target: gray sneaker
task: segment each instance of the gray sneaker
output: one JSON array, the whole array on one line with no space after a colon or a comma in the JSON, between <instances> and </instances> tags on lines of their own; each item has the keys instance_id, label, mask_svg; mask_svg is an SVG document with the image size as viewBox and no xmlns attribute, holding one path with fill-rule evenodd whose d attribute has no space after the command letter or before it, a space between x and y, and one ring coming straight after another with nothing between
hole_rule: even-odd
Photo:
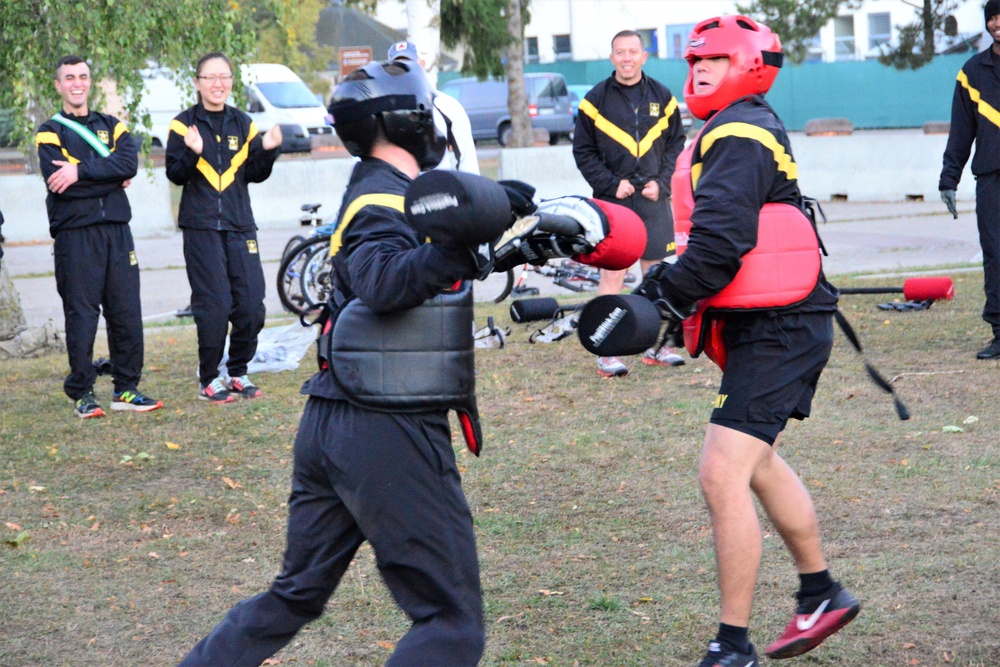
<instances>
[{"instance_id":1,"label":"gray sneaker","mask_svg":"<svg viewBox=\"0 0 1000 667\"><path fill-rule=\"evenodd\" d=\"M617 357L598 357L597 362L597 371L600 376L607 378L624 376L628 374L628 369L622 361Z\"/></svg>"},{"instance_id":2,"label":"gray sneaker","mask_svg":"<svg viewBox=\"0 0 1000 667\"><path fill-rule=\"evenodd\" d=\"M667 346L663 346L658 350L651 348L646 351L642 358L643 363L647 365L658 366L668 366L673 367L685 365L685 360L679 355L674 352L673 349Z\"/></svg>"}]
</instances>

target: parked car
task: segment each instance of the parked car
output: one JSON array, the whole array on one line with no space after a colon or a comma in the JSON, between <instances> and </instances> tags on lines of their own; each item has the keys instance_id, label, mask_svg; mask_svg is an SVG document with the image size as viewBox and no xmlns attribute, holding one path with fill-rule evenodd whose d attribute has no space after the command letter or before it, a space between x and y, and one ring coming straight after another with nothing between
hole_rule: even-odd
<instances>
[{"instance_id":1,"label":"parked car","mask_svg":"<svg viewBox=\"0 0 1000 667\"><path fill-rule=\"evenodd\" d=\"M465 109L470 119L473 137L476 141L496 139L503 146L509 145L512 137L512 131L508 106L508 82L504 79L493 79L480 81L475 78L464 78L447 81L439 88L442 92L458 99ZM533 128L545 128L549 133L549 141L553 146L562 138L571 139L574 126L569 93L564 78L559 73L525 73L525 85L528 102L528 109Z\"/></svg>"},{"instance_id":2,"label":"parked car","mask_svg":"<svg viewBox=\"0 0 1000 667\"><path fill-rule=\"evenodd\" d=\"M587 85L569 85L568 88L570 95L572 114L575 121L580 103L593 86ZM690 113L686 104L681 98L678 98L679 107L684 131L687 132L693 127L693 117Z\"/></svg>"}]
</instances>

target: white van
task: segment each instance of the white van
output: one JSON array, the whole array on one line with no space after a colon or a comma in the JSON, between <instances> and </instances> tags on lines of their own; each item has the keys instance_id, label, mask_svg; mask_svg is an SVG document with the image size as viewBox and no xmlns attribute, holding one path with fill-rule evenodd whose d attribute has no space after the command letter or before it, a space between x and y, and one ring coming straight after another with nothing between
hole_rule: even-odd
<instances>
[{"instance_id":1,"label":"white van","mask_svg":"<svg viewBox=\"0 0 1000 667\"><path fill-rule=\"evenodd\" d=\"M256 123L260 132L265 132L275 125L280 125L283 133L282 152L308 152L311 148L310 136L332 134L334 129L326 123L327 111L320 100L291 69L281 64L249 64L241 67L247 99L246 111ZM165 146L170 123L180 112L194 104L196 94L190 80L173 81L169 69L151 69L143 72L145 83L141 108L150 114L152 142L154 146ZM141 133L143 129L136 127L137 132Z\"/></svg>"},{"instance_id":2,"label":"white van","mask_svg":"<svg viewBox=\"0 0 1000 667\"><path fill-rule=\"evenodd\" d=\"M243 79L246 85L247 103L246 111L255 121L260 131L265 132L274 125L280 125L283 133L282 152L310 151L310 136L332 134L333 128L326 123L327 110L323 105L321 96L315 95L292 70L282 64L251 64L242 66Z\"/></svg>"}]
</instances>

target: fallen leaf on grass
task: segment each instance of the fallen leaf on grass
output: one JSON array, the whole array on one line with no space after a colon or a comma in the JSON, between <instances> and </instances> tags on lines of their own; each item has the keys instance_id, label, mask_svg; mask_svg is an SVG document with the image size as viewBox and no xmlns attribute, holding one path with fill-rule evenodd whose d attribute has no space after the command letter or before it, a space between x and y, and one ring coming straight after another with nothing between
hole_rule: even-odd
<instances>
[{"instance_id":1,"label":"fallen leaf on grass","mask_svg":"<svg viewBox=\"0 0 1000 667\"><path fill-rule=\"evenodd\" d=\"M942 432L949 433L961 433L965 430L958 426L952 425L947 425L942 428Z\"/></svg>"},{"instance_id":2,"label":"fallen leaf on grass","mask_svg":"<svg viewBox=\"0 0 1000 667\"><path fill-rule=\"evenodd\" d=\"M32 485L28 487L28 490L32 492L41 492L46 490L46 487L37 485Z\"/></svg>"},{"instance_id":3,"label":"fallen leaf on grass","mask_svg":"<svg viewBox=\"0 0 1000 667\"><path fill-rule=\"evenodd\" d=\"M180 445L172 442L167 441L169 442L166 442L166 447L171 450L178 450L180 447Z\"/></svg>"},{"instance_id":4,"label":"fallen leaf on grass","mask_svg":"<svg viewBox=\"0 0 1000 667\"><path fill-rule=\"evenodd\" d=\"M378 644L380 647L389 650L393 650L395 647L393 643L392 642L384 641L379 641Z\"/></svg>"},{"instance_id":5,"label":"fallen leaf on grass","mask_svg":"<svg viewBox=\"0 0 1000 667\"><path fill-rule=\"evenodd\" d=\"M11 522L8 522L4 525L11 530L16 530L18 531L22 529L21 526L15 523Z\"/></svg>"},{"instance_id":6,"label":"fallen leaf on grass","mask_svg":"<svg viewBox=\"0 0 1000 667\"><path fill-rule=\"evenodd\" d=\"M23 543L28 540L30 536L28 531L23 531L12 539L5 542L12 547L19 547Z\"/></svg>"},{"instance_id":7,"label":"fallen leaf on grass","mask_svg":"<svg viewBox=\"0 0 1000 667\"><path fill-rule=\"evenodd\" d=\"M231 489L243 488L239 482L236 482L231 479L227 477L222 477L222 479L227 486Z\"/></svg>"},{"instance_id":8,"label":"fallen leaf on grass","mask_svg":"<svg viewBox=\"0 0 1000 667\"><path fill-rule=\"evenodd\" d=\"M560 591L555 591L544 589L542 589L537 592L544 596L561 596L565 594L564 592Z\"/></svg>"}]
</instances>

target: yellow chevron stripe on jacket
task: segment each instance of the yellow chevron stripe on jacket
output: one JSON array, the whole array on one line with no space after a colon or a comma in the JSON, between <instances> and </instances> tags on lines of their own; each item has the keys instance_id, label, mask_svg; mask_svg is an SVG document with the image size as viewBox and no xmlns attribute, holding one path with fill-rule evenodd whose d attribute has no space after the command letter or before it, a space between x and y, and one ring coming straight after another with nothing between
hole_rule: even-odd
<instances>
[{"instance_id":1,"label":"yellow chevron stripe on jacket","mask_svg":"<svg viewBox=\"0 0 1000 667\"><path fill-rule=\"evenodd\" d=\"M961 86L967 90L971 101L977 105L977 109L981 115L987 119L995 125L1000 126L1000 113L993 107L981 98L980 92L969 84L968 78L965 72L960 70L958 74L957 79Z\"/></svg>"},{"instance_id":2,"label":"yellow chevron stripe on jacket","mask_svg":"<svg viewBox=\"0 0 1000 667\"><path fill-rule=\"evenodd\" d=\"M760 127L746 123L737 122L723 124L711 130L701 139L700 148L701 155L705 156L717 140L727 137L736 137L752 139L760 143L773 153L778 170L784 172L788 180L797 180L797 166L792 157L774 135ZM702 162L691 166L692 187L696 188L702 169Z\"/></svg>"},{"instance_id":3,"label":"yellow chevron stripe on jacket","mask_svg":"<svg viewBox=\"0 0 1000 667\"><path fill-rule=\"evenodd\" d=\"M196 168L217 191L222 192L234 182L236 173L248 158L250 141L257 136L258 130L255 122L251 121L247 137L239 151L231 158L229 168L220 175L203 157L199 157ZM175 119L170 123L169 130L182 137L186 136L189 128Z\"/></svg>"},{"instance_id":4,"label":"yellow chevron stripe on jacket","mask_svg":"<svg viewBox=\"0 0 1000 667\"><path fill-rule=\"evenodd\" d=\"M347 227L361 209L370 205L387 207L400 212L404 212L404 196L380 193L375 193L360 196L351 202L331 238L329 255L332 257L338 253L342 246L342 237Z\"/></svg>"},{"instance_id":5,"label":"yellow chevron stripe on jacket","mask_svg":"<svg viewBox=\"0 0 1000 667\"><path fill-rule=\"evenodd\" d=\"M641 157L650 150L657 139L668 129L671 118L678 105L676 98L672 98L665 110L664 114L642 139L638 142L629 134L604 117L592 103L585 99L580 102L579 109L594 122L596 128L621 145L635 157Z\"/></svg>"},{"instance_id":6,"label":"yellow chevron stripe on jacket","mask_svg":"<svg viewBox=\"0 0 1000 667\"><path fill-rule=\"evenodd\" d=\"M113 131L113 143L115 147L111 148L111 151L114 152L117 146L118 140L124 133L128 132L127 128L120 120L116 125Z\"/></svg>"},{"instance_id":7,"label":"yellow chevron stripe on jacket","mask_svg":"<svg viewBox=\"0 0 1000 667\"><path fill-rule=\"evenodd\" d=\"M60 139L57 133L53 132L39 132L36 134L35 141L36 147L43 144L58 146L61 152L68 162L75 165L80 164L80 160L69 154L66 148L62 147Z\"/></svg>"}]
</instances>

